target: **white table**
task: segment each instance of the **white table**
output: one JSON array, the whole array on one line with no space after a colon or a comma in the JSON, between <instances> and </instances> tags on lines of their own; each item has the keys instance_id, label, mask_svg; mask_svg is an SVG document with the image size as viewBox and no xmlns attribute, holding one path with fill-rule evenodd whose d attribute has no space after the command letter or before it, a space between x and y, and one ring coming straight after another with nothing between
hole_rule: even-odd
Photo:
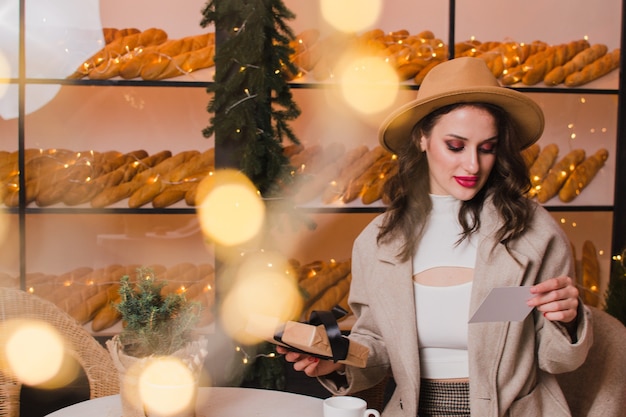
<instances>
[{"instance_id":1,"label":"white table","mask_svg":"<svg viewBox=\"0 0 626 417\"><path fill-rule=\"evenodd\" d=\"M245 388L213 387L200 387L198 394L198 398L196 406L196 417L322 417L323 413L322 408L323 400L319 398L279 391ZM114 395L86 401L75 404L53 412L45 417L122 417L121 401L119 395Z\"/></svg>"}]
</instances>

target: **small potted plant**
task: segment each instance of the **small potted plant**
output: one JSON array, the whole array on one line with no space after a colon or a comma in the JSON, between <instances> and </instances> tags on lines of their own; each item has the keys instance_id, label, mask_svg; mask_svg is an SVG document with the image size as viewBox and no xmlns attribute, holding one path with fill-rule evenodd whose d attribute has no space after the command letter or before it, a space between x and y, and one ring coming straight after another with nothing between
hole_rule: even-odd
<instances>
[{"instance_id":1,"label":"small potted plant","mask_svg":"<svg viewBox=\"0 0 626 417\"><path fill-rule=\"evenodd\" d=\"M195 330L199 320L200 306L186 299L184 293L161 294L166 282L155 279L153 271L148 268L138 268L136 279L132 281L129 276L121 277L119 292L122 300L115 306L122 316L123 330L107 342L107 347L119 371L123 413L123 417L147 416L140 394L139 381L141 374L154 359L166 357L177 359L188 367L195 379L196 386L207 351L207 339L195 337ZM179 414L193 417L193 403L189 414Z\"/></svg>"}]
</instances>

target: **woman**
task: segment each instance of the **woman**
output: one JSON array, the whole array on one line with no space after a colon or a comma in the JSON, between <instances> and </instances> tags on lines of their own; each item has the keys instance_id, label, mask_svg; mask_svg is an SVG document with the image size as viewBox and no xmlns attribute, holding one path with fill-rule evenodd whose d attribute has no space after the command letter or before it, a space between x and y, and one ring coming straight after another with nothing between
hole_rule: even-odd
<instances>
[{"instance_id":1,"label":"woman","mask_svg":"<svg viewBox=\"0 0 626 417\"><path fill-rule=\"evenodd\" d=\"M370 348L367 366L362 369L279 349L296 369L317 377L333 394L347 394L372 387L390 371L397 385L382 416L570 416L570 411L553 374L574 370L584 362L591 342L590 324L573 281L574 267L569 241L545 209L525 197L529 187L528 175L520 151L540 139L545 121L540 106L521 93L500 86L483 61L476 58L458 58L436 66L423 81L416 100L395 112L383 125L379 139L383 147L399 156L399 173L386 188L390 203L387 212L370 223L354 242L350 302L356 318L350 338ZM470 317L493 287L530 286L528 306L535 309L521 322L468 323Z\"/></svg>"}]
</instances>

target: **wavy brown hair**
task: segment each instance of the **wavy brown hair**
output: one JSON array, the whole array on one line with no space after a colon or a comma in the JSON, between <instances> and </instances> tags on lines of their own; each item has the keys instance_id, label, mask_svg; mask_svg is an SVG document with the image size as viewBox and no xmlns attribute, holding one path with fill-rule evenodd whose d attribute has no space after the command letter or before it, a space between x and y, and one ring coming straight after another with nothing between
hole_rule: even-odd
<instances>
[{"instance_id":1,"label":"wavy brown hair","mask_svg":"<svg viewBox=\"0 0 626 417\"><path fill-rule=\"evenodd\" d=\"M518 148L514 144L519 143L516 139L517 132L509 115L500 107L485 103L458 103L435 110L414 126L411 137L398 154L399 172L387 181L384 192L389 202L385 217L377 238L378 243L383 243L398 235L404 238L404 244L398 256L401 260L406 261L414 254L420 241L427 218L432 208L429 181L429 170L426 154L419 149L419 141L422 136L429 137L433 128L442 116L458 108L468 106L484 109L492 115L496 124L498 139L496 150L496 161L487 181L481 190L471 199L462 203L458 219L464 230L459 242L480 230L480 213L487 198L491 198L503 225L496 232L496 241L505 244L508 250L508 244L523 233L532 215L533 206L525 196L530 188L530 184L527 167Z\"/></svg>"}]
</instances>

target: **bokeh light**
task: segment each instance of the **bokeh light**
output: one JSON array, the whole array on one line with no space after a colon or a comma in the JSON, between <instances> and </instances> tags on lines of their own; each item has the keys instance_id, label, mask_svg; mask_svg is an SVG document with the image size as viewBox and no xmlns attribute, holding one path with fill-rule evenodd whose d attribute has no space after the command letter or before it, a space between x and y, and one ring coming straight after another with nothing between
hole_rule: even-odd
<instances>
[{"instance_id":1,"label":"bokeh light","mask_svg":"<svg viewBox=\"0 0 626 417\"><path fill-rule=\"evenodd\" d=\"M227 246L233 246L245 243L256 237L262 228L265 217L265 205L253 183L242 173L235 170L226 169L217 171L212 175L204 178L198 186L197 210L201 227L205 236L215 243Z\"/></svg>"},{"instance_id":2,"label":"bokeh light","mask_svg":"<svg viewBox=\"0 0 626 417\"><path fill-rule=\"evenodd\" d=\"M239 267L231 287L225 297L221 307L221 315L225 329L231 337L241 343L252 345L272 337L276 326L290 320L297 319L302 309L303 301L297 283L297 278L293 270L287 261L277 253L261 251L257 253L247 255Z\"/></svg>"},{"instance_id":3,"label":"bokeh light","mask_svg":"<svg viewBox=\"0 0 626 417\"><path fill-rule=\"evenodd\" d=\"M78 374L79 368L77 362L66 353L64 341L62 337L54 327L45 322L38 320L14 319L6 322L1 329L2 335L2 362L14 377L26 385L37 386L44 388L53 388L65 385L73 381Z\"/></svg>"},{"instance_id":4,"label":"bokeh light","mask_svg":"<svg viewBox=\"0 0 626 417\"><path fill-rule=\"evenodd\" d=\"M139 378L139 393L148 415L164 417L178 415L182 415L184 410L190 410L183 415L193 415L197 389L195 380L191 371L182 361L172 357L159 357L151 360L143 370Z\"/></svg>"},{"instance_id":5,"label":"bokeh light","mask_svg":"<svg viewBox=\"0 0 626 417\"><path fill-rule=\"evenodd\" d=\"M343 97L349 106L362 113L367 114L377 113L387 109L394 103L399 91L399 82L397 74L390 64L380 57L368 56L346 57L342 65L338 79Z\"/></svg>"},{"instance_id":6,"label":"bokeh light","mask_svg":"<svg viewBox=\"0 0 626 417\"><path fill-rule=\"evenodd\" d=\"M381 12L382 6L382 0L321 0L320 5L321 12L323 17L327 22L338 30L345 32L358 32L366 29L373 25L377 20Z\"/></svg>"},{"instance_id":7,"label":"bokeh light","mask_svg":"<svg viewBox=\"0 0 626 417\"><path fill-rule=\"evenodd\" d=\"M8 81L4 82L1 80L5 79L8 80L11 76L11 70L10 65L4 53L0 49L0 98L4 96L7 91L9 86Z\"/></svg>"},{"instance_id":8,"label":"bokeh light","mask_svg":"<svg viewBox=\"0 0 626 417\"><path fill-rule=\"evenodd\" d=\"M9 233L11 214L5 211L0 211L0 245L4 243Z\"/></svg>"},{"instance_id":9,"label":"bokeh light","mask_svg":"<svg viewBox=\"0 0 626 417\"><path fill-rule=\"evenodd\" d=\"M99 0L56 0L52 2L37 0L32 0L27 2L11 1L0 2L0 49L7 55L7 59L12 63L11 76L16 79L18 75L19 37L20 5L25 4L24 22L27 29L24 34L26 70L26 77L55 79L65 77L72 72L87 59L102 48L104 44ZM51 101L61 89L61 85L30 85L25 89L24 112L28 114L40 109ZM7 119L19 117L17 104L19 92L16 84L11 84L4 96L0 94L0 117Z\"/></svg>"}]
</instances>

